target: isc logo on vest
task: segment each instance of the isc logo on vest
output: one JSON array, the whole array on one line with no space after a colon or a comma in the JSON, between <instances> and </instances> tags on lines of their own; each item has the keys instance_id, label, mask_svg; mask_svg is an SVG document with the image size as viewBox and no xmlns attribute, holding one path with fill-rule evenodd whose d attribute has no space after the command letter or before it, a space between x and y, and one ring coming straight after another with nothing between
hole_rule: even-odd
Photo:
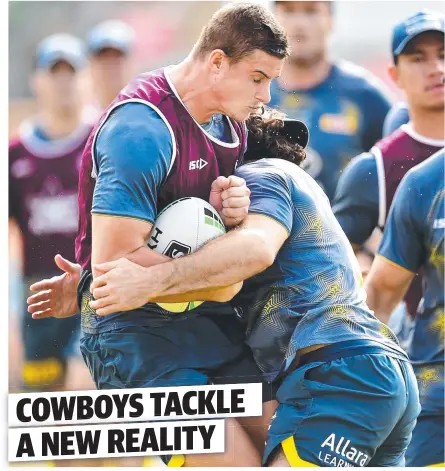
<instances>
[{"instance_id":1,"label":"isc logo on vest","mask_svg":"<svg viewBox=\"0 0 445 471\"><path fill-rule=\"evenodd\" d=\"M202 159L198 159L200 160L191 161L189 164L189 170L194 170L198 169L199 170L203 168L207 165L208 165L208 162Z\"/></svg>"}]
</instances>

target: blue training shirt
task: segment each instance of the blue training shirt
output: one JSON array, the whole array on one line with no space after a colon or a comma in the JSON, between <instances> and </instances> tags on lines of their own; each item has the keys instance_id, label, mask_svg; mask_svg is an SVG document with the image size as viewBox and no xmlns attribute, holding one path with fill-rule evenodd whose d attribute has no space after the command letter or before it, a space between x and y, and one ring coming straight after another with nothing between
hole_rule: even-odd
<instances>
[{"instance_id":1,"label":"blue training shirt","mask_svg":"<svg viewBox=\"0 0 445 471\"><path fill-rule=\"evenodd\" d=\"M398 188L389 215L378 255L413 273L424 267L424 296L415 320L414 333L407 351L414 366L419 385L422 406L424 410L443 411L444 381L444 251L445 223L445 200L444 175L445 151L442 149L424 162L410 170L403 179Z\"/></svg>"},{"instance_id":2,"label":"blue training shirt","mask_svg":"<svg viewBox=\"0 0 445 471\"><path fill-rule=\"evenodd\" d=\"M328 198L323 191L307 173L293 163L278 159L264 159L238 167L235 174L245 179L251 191L250 214L262 214L275 220L285 228L289 236L279 251L273 264L268 269L245 282L242 292L235 301L247 312L247 343L251 347L256 360L268 379L273 380L281 370L289 366L298 350L317 344L330 344L349 340L366 339L375 341L404 355L394 335L385 325L378 321L366 305L360 269L350 244L331 210Z\"/></svg>"},{"instance_id":3,"label":"blue training shirt","mask_svg":"<svg viewBox=\"0 0 445 471\"><path fill-rule=\"evenodd\" d=\"M391 102L384 87L371 73L360 67L345 61L340 61L332 66L330 73L326 80L313 88L302 90L284 90L276 80L272 84L270 105L285 113L290 117L302 120L309 126L310 138L306 161L301 165L324 189L330 200L333 198L338 179L342 170L353 157L370 149L382 136L383 123L386 115L391 107Z\"/></svg>"},{"instance_id":4,"label":"blue training shirt","mask_svg":"<svg viewBox=\"0 0 445 471\"><path fill-rule=\"evenodd\" d=\"M377 170L377 163L373 154L366 152L352 159L350 163L344 170L338 182L334 198L332 204L333 211L343 230L352 244L363 245L378 225L379 213L379 184Z\"/></svg>"}]
</instances>

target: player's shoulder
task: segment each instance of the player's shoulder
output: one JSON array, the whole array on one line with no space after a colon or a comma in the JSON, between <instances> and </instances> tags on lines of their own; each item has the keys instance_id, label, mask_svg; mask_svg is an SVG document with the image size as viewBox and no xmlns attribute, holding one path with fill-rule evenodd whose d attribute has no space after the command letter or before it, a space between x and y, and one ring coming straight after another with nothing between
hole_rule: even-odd
<instances>
[{"instance_id":1,"label":"player's shoulder","mask_svg":"<svg viewBox=\"0 0 445 471\"><path fill-rule=\"evenodd\" d=\"M249 161L236 169L236 175L246 180L246 182L252 182L259 183L262 185L281 185L288 186L288 176L293 167L298 168L296 165L281 159L261 159L254 161Z\"/></svg>"},{"instance_id":2,"label":"player's shoulder","mask_svg":"<svg viewBox=\"0 0 445 471\"><path fill-rule=\"evenodd\" d=\"M175 97L175 91L168 75L169 66L167 66L139 74L132 78L126 86L122 90L118 96L116 101L120 101L130 99L139 99L147 101L157 106L168 97Z\"/></svg>"},{"instance_id":3,"label":"player's shoulder","mask_svg":"<svg viewBox=\"0 0 445 471\"><path fill-rule=\"evenodd\" d=\"M423 189L431 188L433 186L442 185L443 187L445 164L445 149L440 149L440 150L421 163L409 170L405 176L405 185L412 185L422 192Z\"/></svg>"},{"instance_id":4,"label":"player's shoulder","mask_svg":"<svg viewBox=\"0 0 445 471\"><path fill-rule=\"evenodd\" d=\"M260 175L279 175L284 176L285 172L281 169L278 163L280 159L268 159L264 158L253 161L248 161L241 166L236 169L236 173L240 176L245 175L249 175L253 174Z\"/></svg>"},{"instance_id":5,"label":"player's shoulder","mask_svg":"<svg viewBox=\"0 0 445 471\"><path fill-rule=\"evenodd\" d=\"M134 101L130 101L121 104L112 111L102 126L101 135L109 137L113 136L123 140L143 140L147 135L154 136L171 137L168 128L165 122L157 111L145 103Z\"/></svg>"},{"instance_id":6,"label":"player's shoulder","mask_svg":"<svg viewBox=\"0 0 445 471\"><path fill-rule=\"evenodd\" d=\"M354 92L363 92L369 95L384 95L390 99L390 93L386 85L376 76L368 70L356 64L346 60L337 60L334 65L336 69L336 74L337 80L341 83L343 87L347 87Z\"/></svg>"},{"instance_id":7,"label":"player's shoulder","mask_svg":"<svg viewBox=\"0 0 445 471\"><path fill-rule=\"evenodd\" d=\"M359 179L365 179L369 176L374 174L376 170L376 160L375 155L371 152L364 152L351 159L344 171L345 175L350 178Z\"/></svg>"}]
</instances>

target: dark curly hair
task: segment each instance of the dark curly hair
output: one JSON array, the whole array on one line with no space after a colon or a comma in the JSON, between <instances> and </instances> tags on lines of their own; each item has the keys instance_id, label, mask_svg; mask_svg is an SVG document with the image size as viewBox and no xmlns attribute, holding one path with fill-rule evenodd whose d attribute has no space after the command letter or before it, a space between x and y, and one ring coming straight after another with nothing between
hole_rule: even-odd
<instances>
[{"instance_id":1,"label":"dark curly hair","mask_svg":"<svg viewBox=\"0 0 445 471\"><path fill-rule=\"evenodd\" d=\"M249 161L258 160L264 158L277 158L289 161L299 166L306 157L306 153L302 146L292 141L284 132L284 121L285 115L277 110L265 108L262 115L253 114L247 119L246 124L248 131L248 135L247 150L244 157L245 161Z\"/></svg>"}]
</instances>

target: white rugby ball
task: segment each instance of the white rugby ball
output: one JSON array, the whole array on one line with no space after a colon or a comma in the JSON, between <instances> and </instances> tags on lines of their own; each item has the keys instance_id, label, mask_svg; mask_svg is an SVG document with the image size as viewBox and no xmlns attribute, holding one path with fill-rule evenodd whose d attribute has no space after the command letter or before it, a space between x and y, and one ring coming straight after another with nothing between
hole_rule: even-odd
<instances>
[{"instance_id":1,"label":"white rugby ball","mask_svg":"<svg viewBox=\"0 0 445 471\"><path fill-rule=\"evenodd\" d=\"M194 252L207 242L226 233L225 227L217 211L207 202L199 198L187 197L175 201L169 205L159 214L150 234L147 243L148 247L171 258L178 258ZM169 303L158 303L162 308L172 312L182 312L193 309L203 303L199 302Z\"/></svg>"}]
</instances>

